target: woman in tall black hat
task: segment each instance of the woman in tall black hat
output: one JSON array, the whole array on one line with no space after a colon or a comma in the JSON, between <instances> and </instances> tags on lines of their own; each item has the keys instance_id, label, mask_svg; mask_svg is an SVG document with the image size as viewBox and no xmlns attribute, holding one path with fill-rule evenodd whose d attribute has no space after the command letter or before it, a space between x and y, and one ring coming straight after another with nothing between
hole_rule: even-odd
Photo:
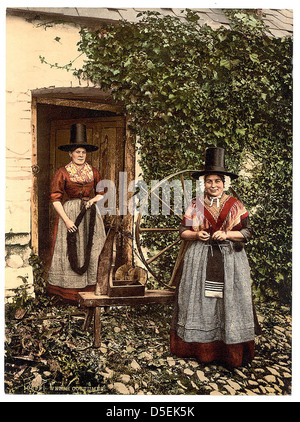
<instances>
[{"instance_id":1,"label":"woman in tall black hat","mask_svg":"<svg viewBox=\"0 0 300 422\"><path fill-rule=\"evenodd\" d=\"M69 301L76 301L78 292L94 290L96 281L98 257L103 247L105 239L105 230L101 215L97 212L95 203L103 198L104 191L102 187L99 171L86 162L86 152L96 151L98 147L87 142L86 126L79 123L71 126L70 139L69 143L58 147L60 150L68 152L71 160L67 165L58 169L53 178L51 185L50 199L57 214L57 222L55 226L51 264L48 274L48 282L47 289L49 294L58 295Z\"/></svg>"},{"instance_id":2,"label":"woman in tall black hat","mask_svg":"<svg viewBox=\"0 0 300 422\"><path fill-rule=\"evenodd\" d=\"M189 243L185 254L181 278L177 290L177 298L172 322L170 342L171 352L181 357L193 357L203 362L219 361L232 367L236 367L251 361L254 356L254 335L257 322L252 300L250 270L244 246L251 236L251 230L248 213L243 204L236 198L226 193L230 185L230 181L239 177L225 169L224 149L216 147L206 149L206 160L204 169L192 175L201 181L203 193L193 200L187 209L180 228L181 238Z\"/></svg>"}]
</instances>

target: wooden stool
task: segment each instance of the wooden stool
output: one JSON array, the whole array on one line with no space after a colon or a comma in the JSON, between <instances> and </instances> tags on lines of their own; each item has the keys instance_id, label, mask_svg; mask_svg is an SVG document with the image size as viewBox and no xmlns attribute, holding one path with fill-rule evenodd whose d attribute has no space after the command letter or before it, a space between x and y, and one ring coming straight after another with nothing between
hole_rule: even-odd
<instances>
[{"instance_id":1,"label":"wooden stool","mask_svg":"<svg viewBox=\"0 0 300 422\"><path fill-rule=\"evenodd\" d=\"M118 275L118 270L114 272L116 257L116 236L120 229L120 216L116 215L113 220L109 230L102 250L98 259L97 278L94 292L84 292L78 293L78 300L79 306L87 309L83 329L86 330L94 317L94 347L99 349L101 342L101 307L120 306L129 306L159 304L168 304L173 303L175 295L174 289L168 290L147 290L144 284L145 280L143 274L144 270L134 267L133 270L133 280L125 280L115 279L112 277ZM134 275L138 275L136 280Z\"/></svg>"},{"instance_id":2,"label":"wooden stool","mask_svg":"<svg viewBox=\"0 0 300 422\"><path fill-rule=\"evenodd\" d=\"M114 306L134 306L158 304L170 304L174 302L174 290L145 290L145 295L141 296L115 297L111 297L107 295L97 295L93 292L85 292L79 293L79 305L84 308L87 308L87 311L84 324L83 329L87 330L94 316L94 341L93 345L95 348L99 348L101 344L101 307Z\"/></svg>"}]
</instances>

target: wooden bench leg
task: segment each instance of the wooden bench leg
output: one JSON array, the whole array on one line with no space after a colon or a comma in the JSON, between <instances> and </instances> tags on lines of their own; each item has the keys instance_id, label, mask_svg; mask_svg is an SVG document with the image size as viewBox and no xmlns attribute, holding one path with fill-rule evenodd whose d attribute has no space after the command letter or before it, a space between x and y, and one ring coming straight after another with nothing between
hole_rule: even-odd
<instances>
[{"instance_id":1,"label":"wooden bench leg","mask_svg":"<svg viewBox=\"0 0 300 422\"><path fill-rule=\"evenodd\" d=\"M101 344L101 318L100 320L101 314L101 309L100 307L96 307L94 311L94 346L95 348L99 348Z\"/></svg>"},{"instance_id":2,"label":"wooden bench leg","mask_svg":"<svg viewBox=\"0 0 300 422\"><path fill-rule=\"evenodd\" d=\"M85 318L83 326L83 330L85 331L88 330L89 327L91 323L92 319L94 315L94 308L88 308L86 312Z\"/></svg>"}]
</instances>

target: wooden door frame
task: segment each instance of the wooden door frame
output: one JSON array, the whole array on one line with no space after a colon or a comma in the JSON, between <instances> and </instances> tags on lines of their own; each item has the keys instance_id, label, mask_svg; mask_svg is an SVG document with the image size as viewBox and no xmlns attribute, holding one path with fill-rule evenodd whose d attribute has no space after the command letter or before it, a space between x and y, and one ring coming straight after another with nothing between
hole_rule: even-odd
<instances>
[{"instance_id":1,"label":"wooden door frame","mask_svg":"<svg viewBox=\"0 0 300 422\"><path fill-rule=\"evenodd\" d=\"M110 104L87 101L67 99L40 97L35 95L32 96L31 119L32 158L32 179L31 202L31 244L32 252L37 255L39 254L38 223L38 185L37 178L38 168L37 145L37 110L38 104L74 107L79 108L84 108L101 111L107 111L114 112L119 115L123 113L125 120L125 150L124 171L126 171L128 175L127 181L128 185L135 177L135 155L134 138L128 128L129 117L125 115L123 106ZM132 241L126 242L123 258L128 262L132 262ZM133 223L131 214L124 217L124 229L133 234ZM128 202L130 198L128 194L128 198Z\"/></svg>"},{"instance_id":2,"label":"wooden door frame","mask_svg":"<svg viewBox=\"0 0 300 422\"><path fill-rule=\"evenodd\" d=\"M38 255L38 196L37 167L37 98L33 97L32 99L31 114L31 126L32 148L32 179L31 202L31 246L33 253Z\"/></svg>"}]
</instances>

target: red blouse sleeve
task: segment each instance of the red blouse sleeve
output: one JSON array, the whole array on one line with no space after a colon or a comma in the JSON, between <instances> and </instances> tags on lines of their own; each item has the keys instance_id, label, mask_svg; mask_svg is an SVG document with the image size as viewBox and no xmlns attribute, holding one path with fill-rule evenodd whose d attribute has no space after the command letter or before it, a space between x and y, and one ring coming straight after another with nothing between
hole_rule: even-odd
<instances>
[{"instance_id":1,"label":"red blouse sleeve","mask_svg":"<svg viewBox=\"0 0 300 422\"><path fill-rule=\"evenodd\" d=\"M56 172L53 177L51 184L50 195L50 200L51 202L60 201L61 203L64 194L65 188L65 181L64 173L61 168L56 171Z\"/></svg>"},{"instance_id":2,"label":"red blouse sleeve","mask_svg":"<svg viewBox=\"0 0 300 422\"><path fill-rule=\"evenodd\" d=\"M104 187L102 183L99 171L95 168L93 168L94 180L94 185L96 194L104 194Z\"/></svg>"}]
</instances>

